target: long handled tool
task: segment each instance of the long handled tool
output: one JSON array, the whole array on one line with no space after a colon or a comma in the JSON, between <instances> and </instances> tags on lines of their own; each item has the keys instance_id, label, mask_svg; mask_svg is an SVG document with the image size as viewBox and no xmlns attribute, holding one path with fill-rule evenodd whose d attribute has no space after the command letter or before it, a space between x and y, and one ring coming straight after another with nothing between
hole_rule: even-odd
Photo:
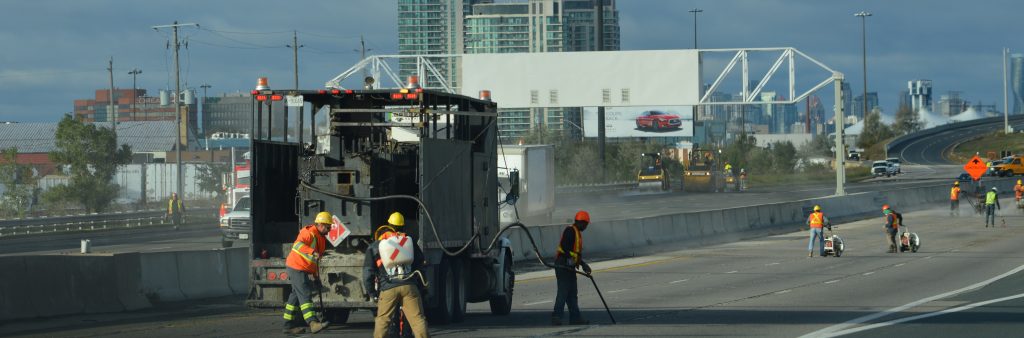
<instances>
[{"instance_id":1,"label":"long handled tool","mask_svg":"<svg viewBox=\"0 0 1024 338\"><path fill-rule=\"evenodd\" d=\"M597 293L611 320L613 324L617 324L617 323L610 310L595 280L591 274L584 273L582 272L576 271L577 274L580 274L590 279Z\"/></svg>"}]
</instances>

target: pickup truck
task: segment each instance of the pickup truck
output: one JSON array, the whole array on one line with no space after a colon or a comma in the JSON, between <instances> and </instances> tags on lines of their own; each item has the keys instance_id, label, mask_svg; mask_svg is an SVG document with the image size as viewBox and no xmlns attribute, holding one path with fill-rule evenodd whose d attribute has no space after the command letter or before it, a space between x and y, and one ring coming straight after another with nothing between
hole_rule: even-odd
<instances>
[{"instance_id":1,"label":"pickup truck","mask_svg":"<svg viewBox=\"0 0 1024 338\"><path fill-rule=\"evenodd\" d=\"M251 203L249 195L238 199L238 200L230 211L220 218L220 227L222 235L222 243L223 247L232 247L235 240L239 240L248 241L250 237L252 226L250 213L251 209Z\"/></svg>"},{"instance_id":2,"label":"pickup truck","mask_svg":"<svg viewBox=\"0 0 1024 338\"><path fill-rule=\"evenodd\" d=\"M887 160L885 161L890 163L894 169L894 173L896 174L900 174L902 173L901 168L901 162L899 158L893 157L891 157L886 159Z\"/></svg>"},{"instance_id":3,"label":"pickup truck","mask_svg":"<svg viewBox=\"0 0 1024 338\"><path fill-rule=\"evenodd\" d=\"M871 172L873 176L878 177L883 176L888 177L894 174L894 170L892 166L889 162L885 161L874 161L872 164Z\"/></svg>"},{"instance_id":4,"label":"pickup truck","mask_svg":"<svg viewBox=\"0 0 1024 338\"><path fill-rule=\"evenodd\" d=\"M995 165L991 168L995 175L1001 176L1005 176L1024 175L1024 165L1022 165L1021 157L1014 157L1003 162L1005 163Z\"/></svg>"}]
</instances>

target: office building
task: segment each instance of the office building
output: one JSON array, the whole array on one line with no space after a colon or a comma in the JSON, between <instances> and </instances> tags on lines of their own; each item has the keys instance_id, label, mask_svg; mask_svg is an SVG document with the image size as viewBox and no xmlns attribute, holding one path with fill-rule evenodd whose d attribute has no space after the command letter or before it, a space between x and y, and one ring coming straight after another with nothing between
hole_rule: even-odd
<instances>
[{"instance_id":1,"label":"office building","mask_svg":"<svg viewBox=\"0 0 1024 338\"><path fill-rule=\"evenodd\" d=\"M949 117L956 115L966 110L969 106L969 102L961 98L961 92L957 91L949 91L947 94L941 95L938 104L938 113L944 116Z\"/></svg>"},{"instance_id":2,"label":"office building","mask_svg":"<svg viewBox=\"0 0 1024 338\"><path fill-rule=\"evenodd\" d=\"M846 115L849 116L854 116L858 117L858 121L863 118L864 114L864 95L854 97L852 104L852 113ZM876 92L867 92L867 110L869 113L874 109L879 106L879 101L878 96Z\"/></svg>"},{"instance_id":3,"label":"office building","mask_svg":"<svg viewBox=\"0 0 1024 338\"><path fill-rule=\"evenodd\" d=\"M204 137L209 137L215 133L232 133L249 134L253 133L253 105L254 101L251 95L247 93L233 93L204 98L202 121ZM270 128L274 131L275 137L280 135L284 125L284 113L287 105L282 101L272 104L273 118ZM291 133L295 135L297 112L289 117L290 122L289 129ZM263 128L267 128L266 124L270 121L264 108ZM305 123L309 124L307 111Z\"/></svg>"},{"instance_id":4,"label":"office building","mask_svg":"<svg viewBox=\"0 0 1024 338\"><path fill-rule=\"evenodd\" d=\"M932 82L929 80L925 80L916 80L908 81L908 88L910 99L910 106L915 113L922 110L932 111Z\"/></svg>"},{"instance_id":5,"label":"office building","mask_svg":"<svg viewBox=\"0 0 1024 338\"><path fill-rule=\"evenodd\" d=\"M121 122L136 121L174 121L176 117L172 91L160 91L160 97L145 96L148 92L144 89L114 89L114 108L117 112L117 120ZM110 114L110 89L105 89L95 90L95 97L91 99L80 99L74 100L73 114L79 120L85 122L112 122L114 114ZM188 89L181 96L183 110L187 110L187 114L182 114L182 124L194 132L198 130L198 113L194 92Z\"/></svg>"}]
</instances>

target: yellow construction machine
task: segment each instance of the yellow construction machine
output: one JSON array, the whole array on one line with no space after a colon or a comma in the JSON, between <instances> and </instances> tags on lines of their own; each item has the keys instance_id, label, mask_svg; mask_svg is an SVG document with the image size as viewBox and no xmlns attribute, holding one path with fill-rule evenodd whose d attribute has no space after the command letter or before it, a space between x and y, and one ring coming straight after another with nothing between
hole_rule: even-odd
<instances>
[{"instance_id":1,"label":"yellow construction machine","mask_svg":"<svg viewBox=\"0 0 1024 338\"><path fill-rule=\"evenodd\" d=\"M717 160L717 153L711 150L706 150L695 147L684 160L683 186L683 190L689 192L714 192L721 191L725 184L723 174L719 167L720 165Z\"/></svg>"},{"instance_id":2,"label":"yellow construction machine","mask_svg":"<svg viewBox=\"0 0 1024 338\"><path fill-rule=\"evenodd\" d=\"M640 160L640 167L637 174L637 190L656 190L667 191L671 189L670 185L669 176L665 167L660 153L641 153Z\"/></svg>"}]
</instances>

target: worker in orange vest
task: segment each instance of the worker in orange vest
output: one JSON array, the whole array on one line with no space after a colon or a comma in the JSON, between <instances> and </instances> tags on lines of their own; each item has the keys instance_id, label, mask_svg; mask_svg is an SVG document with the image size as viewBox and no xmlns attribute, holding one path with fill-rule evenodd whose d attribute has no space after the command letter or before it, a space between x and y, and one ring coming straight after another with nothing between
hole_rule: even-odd
<instances>
[{"instance_id":1,"label":"worker in orange vest","mask_svg":"<svg viewBox=\"0 0 1024 338\"><path fill-rule=\"evenodd\" d=\"M813 251L815 240L818 242L820 255L825 257L824 248L824 240L823 227L827 226L831 230L831 224L827 217L821 212L821 208L818 204L813 207L813 212L808 216L807 224L810 229L810 237L808 245L808 257L813 257Z\"/></svg>"},{"instance_id":2,"label":"worker in orange vest","mask_svg":"<svg viewBox=\"0 0 1024 338\"><path fill-rule=\"evenodd\" d=\"M882 211L885 218L885 222L884 229L886 232L887 241L889 242L889 248L888 253L898 253L897 240L896 238L899 231L899 227L901 222L901 216L890 208L888 204L882 206Z\"/></svg>"},{"instance_id":3,"label":"worker in orange vest","mask_svg":"<svg viewBox=\"0 0 1024 338\"><path fill-rule=\"evenodd\" d=\"M319 321L315 314L312 299L312 291L315 287L311 278L319 275L319 262L326 249L327 240L324 236L329 232L333 223L333 216L328 212L324 211L317 214L313 224L301 229L286 260L287 271L291 288L291 292L285 307L284 317L285 333L294 334L301 334L305 332L307 324L311 333L316 333L326 328L329 323ZM294 313L300 313L303 325L298 324Z\"/></svg>"},{"instance_id":4,"label":"worker in orange vest","mask_svg":"<svg viewBox=\"0 0 1024 338\"><path fill-rule=\"evenodd\" d=\"M1018 179L1015 186L1014 187L1015 197L1016 203L1018 208L1024 207L1024 205L1022 205L1022 195L1024 195L1024 185L1022 185L1022 180Z\"/></svg>"},{"instance_id":5,"label":"worker in orange vest","mask_svg":"<svg viewBox=\"0 0 1024 338\"><path fill-rule=\"evenodd\" d=\"M426 318L423 310L421 286L425 282L420 271L427 261L415 239L398 230L405 226L405 218L400 212L393 212L388 219L388 224L379 227L375 233L375 241L370 244L365 254L363 269L363 287L370 299L378 302L373 337L378 338L385 337L395 313L400 305L413 334L417 338L429 338L429 333ZM389 248L398 250L392 253L390 259L394 260L402 250L412 249L412 261L388 267L382 257L382 250Z\"/></svg>"},{"instance_id":6,"label":"worker in orange vest","mask_svg":"<svg viewBox=\"0 0 1024 338\"><path fill-rule=\"evenodd\" d=\"M582 318L578 304L578 289L575 269L582 268L584 273L588 274L592 272L591 268L582 258L582 248L583 242L581 233L586 229L590 222L590 214L585 211L580 211L575 214L574 223L564 229L556 251L555 264L555 272L557 284L557 292L553 311L551 319L552 325L561 325L564 308L568 306L570 317L569 325L586 325L590 322Z\"/></svg>"},{"instance_id":7,"label":"worker in orange vest","mask_svg":"<svg viewBox=\"0 0 1024 338\"><path fill-rule=\"evenodd\" d=\"M951 209L950 210L950 216L955 216L953 215L960 216L959 207L959 197L961 193L961 189L959 186L959 181L955 181L951 189L950 194Z\"/></svg>"}]
</instances>

